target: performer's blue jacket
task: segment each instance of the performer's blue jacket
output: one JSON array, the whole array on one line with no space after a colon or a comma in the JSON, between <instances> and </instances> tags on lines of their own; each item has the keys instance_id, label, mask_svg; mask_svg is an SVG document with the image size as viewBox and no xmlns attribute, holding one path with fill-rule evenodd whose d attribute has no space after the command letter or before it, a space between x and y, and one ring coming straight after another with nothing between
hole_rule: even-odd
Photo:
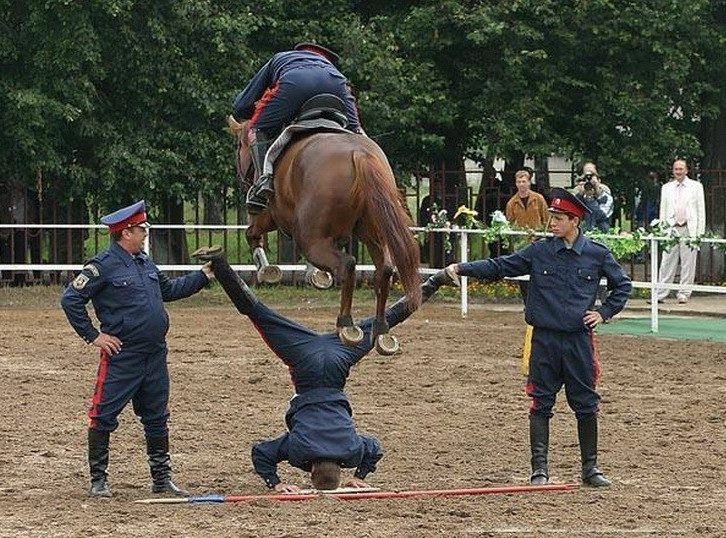
<instances>
[{"instance_id":1,"label":"performer's blue jacket","mask_svg":"<svg viewBox=\"0 0 726 538\"><path fill-rule=\"evenodd\" d=\"M166 336L169 326L169 317L163 305L164 301L172 301L190 296L202 289L209 280L201 270L172 280L161 272L147 255L143 252L133 256L114 241L110 248L91 259L72 283L64 291L61 304L72 327L89 344L99 336L99 331L94 326L85 306L91 300L100 324L100 331L118 337L123 343L123 351L152 351L166 348Z\"/></svg>"},{"instance_id":2,"label":"performer's blue jacket","mask_svg":"<svg viewBox=\"0 0 726 538\"><path fill-rule=\"evenodd\" d=\"M494 258L459 264L458 274L483 280L494 280L530 274L530 282L525 311L525 322L535 327L565 332L586 332L590 330L583 321L586 311L593 309L601 276L605 277L610 294L597 310L605 320L610 319L624 308L632 288L631 281L606 245L594 241L580 233L570 249L561 238L551 237L540 240L513 254Z\"/></svg>"}]
</instances>

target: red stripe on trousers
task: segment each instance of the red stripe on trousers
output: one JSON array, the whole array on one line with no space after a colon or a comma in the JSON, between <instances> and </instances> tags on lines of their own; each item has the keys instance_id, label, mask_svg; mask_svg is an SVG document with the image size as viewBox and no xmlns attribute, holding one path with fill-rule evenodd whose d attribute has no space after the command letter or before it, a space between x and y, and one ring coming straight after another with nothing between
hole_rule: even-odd
<instances>
[{"instance_id":1,"label":"red stripe on trousers","mask_svg":"<svg viewBox=\"0 0 726 538\"><path fill-rule=\"evenodd\" d=\"M279 82L276 82L273 86L267 89L261 98L258 102L254 113L251 119L249 124L249 128L254 128L254 126L265 107L274 99L279 91Z\"/></svg>"},{"instance_id":2,"label":"red stripe on trousers","mask_svg":"<svg viewBox=\"0 0 726 538\"><path fill-rule=\"evenodd\" d=\"M100 357L100 362L97 374L93 397L92 398L91 407L88 412L89 422L89 427L94 429L97 425L98 407L101 402L103 397L106 379L108 374L110 359L109 355L103 350L101 350Z\"/></svg>"},{"instance_id":3,"label":"red stripe on trousers","mask_svg":"<svg viewBox=\"0 0 726 538\"><path fill-rule=\"evenodd\" d=\"M601 376L601 366L599 354L599 345L596 338L594 331L590 330L590 340L593 351L594 382L595 388L599 383Z\"/></svg>"},{"instance_id":4,"label":"red stripe on trousers","mask_svg":"<svg viewBox=\"0 0 726 538\"><path fill-rule=\"evenodd\" d=\"M526 383L525 390L526 395L531 398L531 402L529 410L530 414L533 414L539 407L539 403L538 399L534 395L536 387L531 380Z\"/></svg>"}]
</instances>

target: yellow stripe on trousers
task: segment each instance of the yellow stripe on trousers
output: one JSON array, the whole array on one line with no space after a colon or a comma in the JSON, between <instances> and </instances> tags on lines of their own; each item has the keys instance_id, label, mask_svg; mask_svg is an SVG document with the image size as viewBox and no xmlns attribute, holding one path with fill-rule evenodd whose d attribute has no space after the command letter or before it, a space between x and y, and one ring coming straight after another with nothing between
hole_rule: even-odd
<instances>
[{"instance_id":1,"label":"yellow stripe on trousers","mask_svg":"<svg viewBox=\"0 0 726 538\"><path fill-rule=\"evenodd\" d=\"M527 325L525 334L524 338L524 342L522 358L520 369L522 375L527 376L529 375L529 367L531 355L532 342L533 328L531 325Z\"/></svg>"}]
</instances>

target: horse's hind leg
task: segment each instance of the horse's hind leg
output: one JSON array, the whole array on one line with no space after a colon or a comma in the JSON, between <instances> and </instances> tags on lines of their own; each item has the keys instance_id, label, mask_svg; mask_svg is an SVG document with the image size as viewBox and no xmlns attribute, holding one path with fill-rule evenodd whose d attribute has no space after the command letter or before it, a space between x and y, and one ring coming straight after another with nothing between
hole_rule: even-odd
<instances>
[{"instance_id":1,"label":"horse's hind leg","mask_svg":"<svg viewBox=\"0 0 726 538\"><path fill-rule=\"evenodd\" d=\"M352 306L352 299L355 283L355 274L356 260L354 256L345 253L335 248L333 239L320 239L312 242L304 249L309 262L321 269L329 272L341 281L341 305L336 324L340 338L347 345L356 345L363 340L363 331L353 323L351 312Z\"/></svg>"},{"instance_id":2,"label":"horse's hind leg","mask_svg":"<svg viewBox=\"0 0 726 538\"><path fill-rule=\"evenodd\" d=\"M270 284L278 284L283 276L278 266L269 264L264 248L264 243L263 239L265 234L276 229L276 225L269 214L270 213L264 212L251 219L251 223L245 233L248 244L252 252L253 261L258 269L257 276L258 282Z\"/></svg>"},{"instance_id":3,"label":"horse's hind leg","mask_svg":"<svg viewBox=\"0 0 726 538\"><path fill-rule=\"evenodd\" d=\"M399 350L399 343L397 339L394 335L389 334L389 326L386 319L385 312L386 305L390 289L391 279L394 273L394 269L388 253L383 251L378 245L373 244L369 244L368 249L373 259L376 268L374 276L374 287L376 295L376 312L371 334L371 341L375 343L376 350L382 355L391 355L395 353Z\"/></svg>"}]
</instances>

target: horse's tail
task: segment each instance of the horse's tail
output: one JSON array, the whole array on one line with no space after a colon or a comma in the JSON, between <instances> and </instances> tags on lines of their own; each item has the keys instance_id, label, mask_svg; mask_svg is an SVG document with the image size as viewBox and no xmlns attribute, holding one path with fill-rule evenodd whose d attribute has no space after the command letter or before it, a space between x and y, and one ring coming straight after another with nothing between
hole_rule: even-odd
<instances>
[{"instance_id":1,"label":"horse's tail","mask_svg":"<svg viewBox=\"0 0 726 538\"><path fill-rule=\"evenodd\" d=\"M367 231L382 248L387 248L391 254L411 308L416 309L421 303L420 277L418 271L420 263L419 247L408 227L413 225L408 213L403 206L402 197L397 189L393 173L387 161L374 153L363 151L353 151L353 161L355 170L354 199L364 200L363 208Z\"/></svg>"}]
</instances>

